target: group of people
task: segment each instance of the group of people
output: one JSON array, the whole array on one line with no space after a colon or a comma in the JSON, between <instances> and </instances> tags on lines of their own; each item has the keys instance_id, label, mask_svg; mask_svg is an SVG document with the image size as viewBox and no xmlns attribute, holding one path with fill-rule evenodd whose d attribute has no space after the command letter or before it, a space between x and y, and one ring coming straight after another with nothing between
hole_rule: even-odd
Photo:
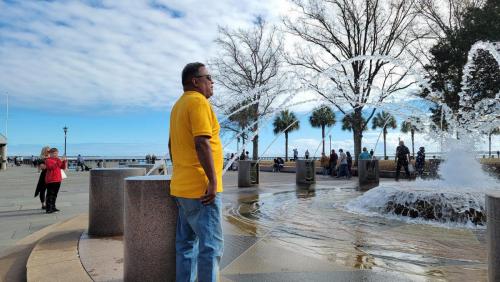
<instances>
[{"instance_id":1,"label":"group of people","mask_svg":"<svg viewBox=\"0 0 500 282\"><path fill-rule=\"evenodd\" d=\"M398 181L400 176L400 172L401 168L404 168L407 178L409 179L411 178L410 169L411 167L413 171L413 168L410 161L411 159L409 148L405 146L403 141L399 141L399 145L396 149L396 155L395 159L396 165L396 181ZM415 160L415 170L418 176L422 177L425 165L425 147L420 147Z\"/></svg>"},{"instance_id":2,"label":"group of people","mask_svg":"<svg viewBox=\"0 0 500 282\"><path fill-rule=\"evenodd\" d=\"M156 160L157 160L157 156L153 154L151 155L152 154L147 154L145 157L146 163L149 164L155 164Z\"/></svg>"},{"instance_id":3,"label":"group of people","mask_svg":"<svg viewBox=\"0 0 500 282\"><path fill-rule=\"evenodd\" d=\"M323 175L330 175L335 176L338 178L344 177L350 179L352 175L352 154L348 151L344 152L344 149L339 149L337 154L335 150L331 150L330 156L328 157L323 153L320 162L323 169Z\"/></svg>"},{"instance_id":4,"label":"group of people","mask_svg":"<svg viewBox=\"0 0 500 282\"><path fill-rule=\"evenodd\" d=\"M21 166L23 164L24 160L25 159L21 156L14 156L13 158L9 157L7 157L7 162L13 166Z\"/></svg>"},{"instance_id":5,"label":"group of people","mask_svg":"<svg viewBox=\"0 0 500 282\"><path fill-rule=\"evenodd\" d=\"M247 151L242 151L242 152L239 157L239 160L250 160L249 152ZM234 155L233 156L234 158Z\"/></svg>"},{"instance_id":6,"label":"group of people","mask_svg":"<svg viewBox=\"0 0 500 282\"><path fill-rule=\"evenodd\" d=\"M51 148L48 146L43 147L39 158L36 163L40 171L39 179L36 188L34 197L39 196L43 208L48 214L60 211L56 206L56 202L58 194L63 178L64 172L67 168L67 160L65 156L59 159L59 153L57 148Z\"/></svg>"},{"instance_id":7,"label":"group of people","mask_svg":"<svg viewBox=\"0 0 500 282\"><path fill-rule=\"evenodd\" d=\"M273 172L281 172L284 167L285 161L280 157L273 159Z\"/></svg>"}]
</instances>

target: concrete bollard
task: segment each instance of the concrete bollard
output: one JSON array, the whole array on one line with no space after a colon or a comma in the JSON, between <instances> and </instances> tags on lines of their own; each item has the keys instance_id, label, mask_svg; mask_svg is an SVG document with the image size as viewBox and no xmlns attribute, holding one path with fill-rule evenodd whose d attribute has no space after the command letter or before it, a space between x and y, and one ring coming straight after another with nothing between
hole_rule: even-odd
<instances>
[{"instance_id":1,"label":"concrete bollard","mask_svg":"<svg viewBox=\"0 0 500 282\"><path fill-rule=\"evenodd\" d=\"M131 176L140 176L145 175L145 169L137 168L102 168L100 169L92 169L90 173L89 198L89 227L88 231L89 235L103 236L123 235L123 213L124 207L123 203L125 178Z\"/></svg>"},{"instance_id":2,"label":"concrete bollard","mask_svg":"<svg viewBox=\"0 0 500 282\"><path fill-rule=\"evenodd\" d=\"M310 159L306 159L308 160L297 160L296 163L296 183L299 184L314 184L315 182L316 171L315 166L315 161Z\"/></svg>"},{"instance_id":3,"label":"concrete bollard","mask_svg":"<svg viewBox=\"0 0 500 282\"><path fill-rule=\"evenodd\" d=\"M251 186L259 183L259 165L257 161L251 160L239 160L238 163L238 187L249 187Z\"/></svg>"},{"instance_id":4,"label":"concrete bollard","mask_svg":"<svg viewBox=\"0 0 500 282\"><path fill-rule=\"evenodd\" d=\"M156 175L152 176L132 177L125 179L125 193L124 202L125 206L124 219L124 281L175 281L175 245L176 225L178 210L174 198L170 196L170 175Z\"/></svg>"},{"instance_id":5,"label":"concrete bollard","mask_svg":"<svg viewBox=\"0 0 500 282\"><path fill-rule=\"evenodd\" d=\"M366 191L379 185L379 161L375 159L373 160L358 160L358 184L359 182L358 190Z\"/></svg>"},{"instance_id":6,"label":"concrete bollard","mask_svg":"<svg viewBox=\"0 0 500 282\"><path fill-rule=\"evenodd\" d=\"M488 193L485 197L487 217L487 230L486 237L487 243L488 265L488 281L500 281L500 193L494 193Z\"/></svg>"}]
</instances>

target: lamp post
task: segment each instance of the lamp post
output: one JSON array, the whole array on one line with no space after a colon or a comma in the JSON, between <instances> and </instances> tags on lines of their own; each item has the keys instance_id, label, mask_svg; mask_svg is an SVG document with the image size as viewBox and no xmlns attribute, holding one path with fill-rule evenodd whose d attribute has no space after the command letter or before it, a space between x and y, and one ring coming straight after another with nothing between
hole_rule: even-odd
<instances>
[{"instance_id":1,"label":"lamp post","mask_svg":"<svg viewBox=\"0 0 500 282\"><path fill-rule=\"evenodd\" d=\"M330 146L329 144L330 149L329 153L331 153L332 148L331 147L331 133L329 136L329 142Z\"/></svg>"},{"instance_id":2,"label":"lamp post","mask_svg":"<svg viewBox=\"0 0 500 282\"><path fill-rule=\"evenodd\" d=\"M64 135L64 156L66 156L66 145L67 135L68 127L66 126L63 127Z\"/></svg>"}]
</instances>

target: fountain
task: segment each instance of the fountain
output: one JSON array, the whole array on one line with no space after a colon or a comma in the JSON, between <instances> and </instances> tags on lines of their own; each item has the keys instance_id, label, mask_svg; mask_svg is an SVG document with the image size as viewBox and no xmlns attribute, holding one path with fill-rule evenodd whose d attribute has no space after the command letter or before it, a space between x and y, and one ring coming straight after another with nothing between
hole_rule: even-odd
<instances>
[{"instance_id":1,"label":"fountain","mask_svg":"<svg viewBox=\"0 0 500 282\"><path fill-rule=\"evenodd\" d=\"M464 142L467 138L459 140L449 138L446 143L448 146L445 152L446 160L439 168L440 179L430 181L422 180L384 184L367 192L346 205L348 210L366 214L379 214L396 218L405 217L415 219L420 222L443 223L450 225L474 227L484 226L486 222L485 203L484 195L499 188L500 186L497 180L486 174L477 160L468 142Z\"/></svg>"},{"instance_id":2,"label":"fountain","mask_svg":"<svg viewBox=\"0 0 500 282\"><path fill-rule=\"evenodd\" d=\"M475 110L468 112L459 111L460 117L456 117L448 110L443 116L451 117L446 120L461 139L446 137L445 160L439 167L440 180L426 181L421 180L413 182L384 184L347 203L346 208L353 212L375 215L379 215L433 224L445 224L449 226L480 228L486 225L485 195L497 191L500 187L498 180L486 174L482 169L474 154L474 145L480 134L499 126L500 98L500 93L496 93L496 99L487 99L479 102L480 108L469 105L470 101L464 90L468 88L465 82L472 68L471 64L474 53L479 49L487 50L499 61L499 56L494 45L490 43L478 42L471 49L469 53L469 60L464 68L463 82L463 89L460 95L460 104Z\"/></svg>"}]
</instances>

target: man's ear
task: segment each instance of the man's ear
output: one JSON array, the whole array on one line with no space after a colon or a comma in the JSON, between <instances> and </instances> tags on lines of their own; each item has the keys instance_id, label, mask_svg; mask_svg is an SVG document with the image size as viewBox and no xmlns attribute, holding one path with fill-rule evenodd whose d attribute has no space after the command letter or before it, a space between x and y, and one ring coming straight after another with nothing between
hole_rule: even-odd
<instances>
[{"instance_id":1,"label":"man's ear","mask_svg":"<svg viewBox=\"0 0 500 282\"><path fill-rule=\"evenodd\" d=\"M193 86L197 88L197 83L196 78L192 78L192 82Z\"/></svg>"}]
</instances>

